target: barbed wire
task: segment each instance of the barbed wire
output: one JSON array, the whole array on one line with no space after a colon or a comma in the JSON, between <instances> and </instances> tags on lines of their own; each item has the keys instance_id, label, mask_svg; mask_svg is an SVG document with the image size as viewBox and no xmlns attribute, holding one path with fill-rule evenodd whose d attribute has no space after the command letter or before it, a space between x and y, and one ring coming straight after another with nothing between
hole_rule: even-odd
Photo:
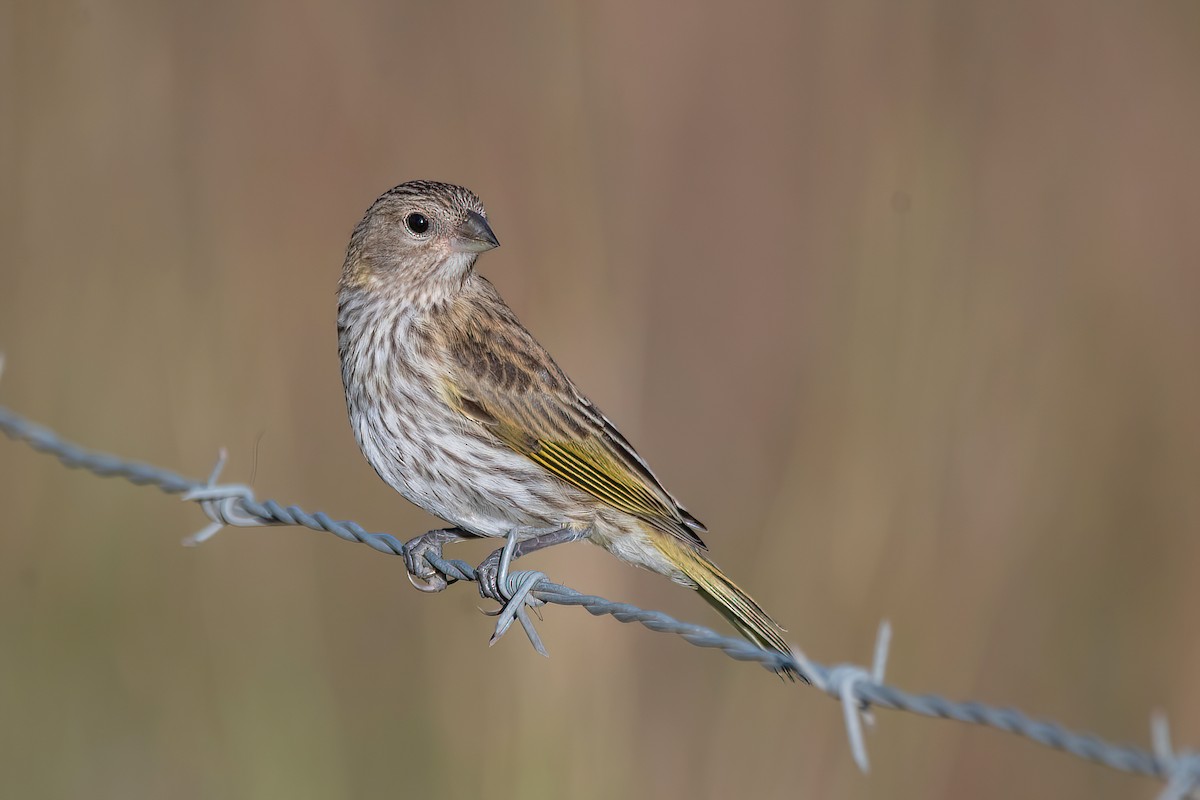
<instances>
[{"instance_id":1,"label":"barbed wire","mask_svg":"<svg viewBox=\"0 0 1200 800\"><path fill-rule=\"evenodd\" d=\"M530 605L552 604L581 607L594 616L610 616L624 623L637 623L653 631L678 635L695 646L716 649L737 660L756 662L775 672L791 669L814 687L840 701L853 758L863 772L869 769L863 726L872 724L871 708L884 708L996 728L1120 771L1154 777L1166 783L1158 800L1183 800L1200 792L1200 755L1192 750L1174 751L1165 715L1156 712L1151 719L1152 750L1108 742L1095 735L1075 732L1053 721L1035 719L1016 709L992 707L981 703L953 701L935 694L913 694L883 682L892 629L886 621L880 626L870 670L855 663L824 665L806 657L798 648L787 654L764 650L746 640L725 636L703 626L682 622L664 613L585 594L552 582L537 571L515 571L502 575L502 589L509 598L527 591ZM55 432L0 406L0 428L8 437L54 457L67 467L154 488L199 504L211 523L183 541L189 545L201 544L224 527L297 526L328 532L348 541L360 542L384 554L405 556L405 544L390 534L368 532L359 524L267 500L258 502L248 485L217 483L226 458L223 450L208 480L195 480L155 466L91 450L63 439ZM429 554L425 559L449 581L476 582L476 569L463 561ZM520 603L498 627L519 619L535 646L540 643Z\"/></svg>"}]
</instances>

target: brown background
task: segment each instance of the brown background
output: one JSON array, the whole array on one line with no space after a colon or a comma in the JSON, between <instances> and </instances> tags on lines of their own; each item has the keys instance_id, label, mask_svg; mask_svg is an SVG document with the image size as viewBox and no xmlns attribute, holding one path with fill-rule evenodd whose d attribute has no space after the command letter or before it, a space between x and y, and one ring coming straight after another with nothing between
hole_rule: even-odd
<instances>
[{"instance_id":1,"label":"brown background","mask_svg":"<svg viewBox=\"0 0 1200 800\"><path fill-rule=\"evenodd\" d=\"M1195 3L1034 2L669 3L131 2L13 0L0 4L0 342L8 357L0 401L85 443L203 476L222 444L233 454L226 475L268 496L409 537L436 524L386 489L359 457L345 421L334 343L334 287L348 233L377 193L412 176L463 182L484 198L503 246L480 263L530 327L627 433L675 493L710 525L713 554L820 660L865 660L882 616L897 628L890 677L901 686L1014 705L1119 739L1144 741L1151 708L1170 709L1179 741L1199 742L1200 368L1200 11ZM178 541L204 523L196 509L151 491L72 472L17 445L0 441L0 789L10 797L525 797L1152 798L1158 787L993 732L884 712L870 738L871 776L854 771L837 707L821 695L673 639L557 607L540 627L553 657L537 658L518 632L488 649L489 622L469 586L431 597L410 590L399 562L306 530L227 531L199 550ZM579 589L720 624L695 597L581 544L533 561Z\"/></svg>"}]
</instances>

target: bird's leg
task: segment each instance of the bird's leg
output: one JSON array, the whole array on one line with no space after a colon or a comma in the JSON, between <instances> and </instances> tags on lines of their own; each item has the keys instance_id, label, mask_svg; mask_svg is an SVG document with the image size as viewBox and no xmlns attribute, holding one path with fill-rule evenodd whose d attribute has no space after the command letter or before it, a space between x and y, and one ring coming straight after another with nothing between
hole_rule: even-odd
<instances>
[{"instance_id":1,"label":"bird's leg","mask_svg":"<svg viewBox=\"0 0 1200 800\"><path fill-rule=\"evenodd\" d=\"M525 609L526 605L535 608L543 603L530 595L535 585L545 576L539 572L526 573L520 584L509 592L509 567L512 560L519 557L553 545L579 540L589 535L587 530L561 529L536 533L519 542L518 537L532 533L530 528L515 528L509 533L505 547L492 553L475 569L482 597L497 600L503 606L495 612L484 612L498 616L496 628L490 643L494 644L507 630L515 619L520 621L532 645L541 655L548 655Z\"/></svg>"},{"instance_id":2,"label":"bird's leg","mask_svg":"<svg viewBox=\"0 0 1200 800\"><path fill-rule=\"evenodd\" d=\"M575 541L586 537L589 532L585 530L575 530L566 528L539 532L529 528L517 528L510 532L506 546L491 553L476 569L481 597L496 600L504 604L512 599L502 588L508 577L507 573L511 562L521 557L554 545ZM519 539L521 535L529 538Z\"/></svg>"},{"instance_id":3,"label":"bird's leg","mask_svg":"<svg viewBox=\"0 0 1200 800\"><path fill-rule=\"evenodd\" d=\"M409 579L415 588L424 592L438 592L444 590L448 584L447 579L428 562L427 556L431 554L441 557L443 545L474 537L458 527L430 531L407 542L404 547L404 558Z\"/></svg>"}]
</instances>

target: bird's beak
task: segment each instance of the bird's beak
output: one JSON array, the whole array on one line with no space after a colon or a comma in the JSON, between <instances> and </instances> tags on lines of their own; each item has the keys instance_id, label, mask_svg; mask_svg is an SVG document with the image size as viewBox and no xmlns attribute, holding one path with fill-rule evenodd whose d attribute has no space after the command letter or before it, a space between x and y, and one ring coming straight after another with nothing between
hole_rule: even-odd
<instances>
[{"instance_id":1,"label":"bird's beak","mask_svg":"<svg viewBox=\"0 0 1200 800\"><path fill-rule=\"evenodd\" d=\"M499 246L498 240L485 219L482 215L473 211L468 211L466 217L457 227L451 241L451 248L455 251L465 253L480 253Z\"/></svg>"}]
</instances>

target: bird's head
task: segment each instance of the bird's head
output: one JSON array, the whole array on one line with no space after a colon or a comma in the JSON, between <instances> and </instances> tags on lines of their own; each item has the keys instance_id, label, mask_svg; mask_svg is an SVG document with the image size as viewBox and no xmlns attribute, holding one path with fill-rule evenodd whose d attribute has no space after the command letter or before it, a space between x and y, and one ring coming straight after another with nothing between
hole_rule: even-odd
<instances>
[{"instance_id":1,"label":"bird's head","mask_svg":"<svg viewBox=\"0 0 1200 800\"><path fill-rule=\"evenodd\" d=\"M343 289L406 289L434 295L453 290L468 276L479 254L500 244L488 224L483 204L473 192L460 186L430 181L411 181L397 186L380 196L370 207L353 233L348 249L341 282Z\"/></svg>"}]
</instances>

